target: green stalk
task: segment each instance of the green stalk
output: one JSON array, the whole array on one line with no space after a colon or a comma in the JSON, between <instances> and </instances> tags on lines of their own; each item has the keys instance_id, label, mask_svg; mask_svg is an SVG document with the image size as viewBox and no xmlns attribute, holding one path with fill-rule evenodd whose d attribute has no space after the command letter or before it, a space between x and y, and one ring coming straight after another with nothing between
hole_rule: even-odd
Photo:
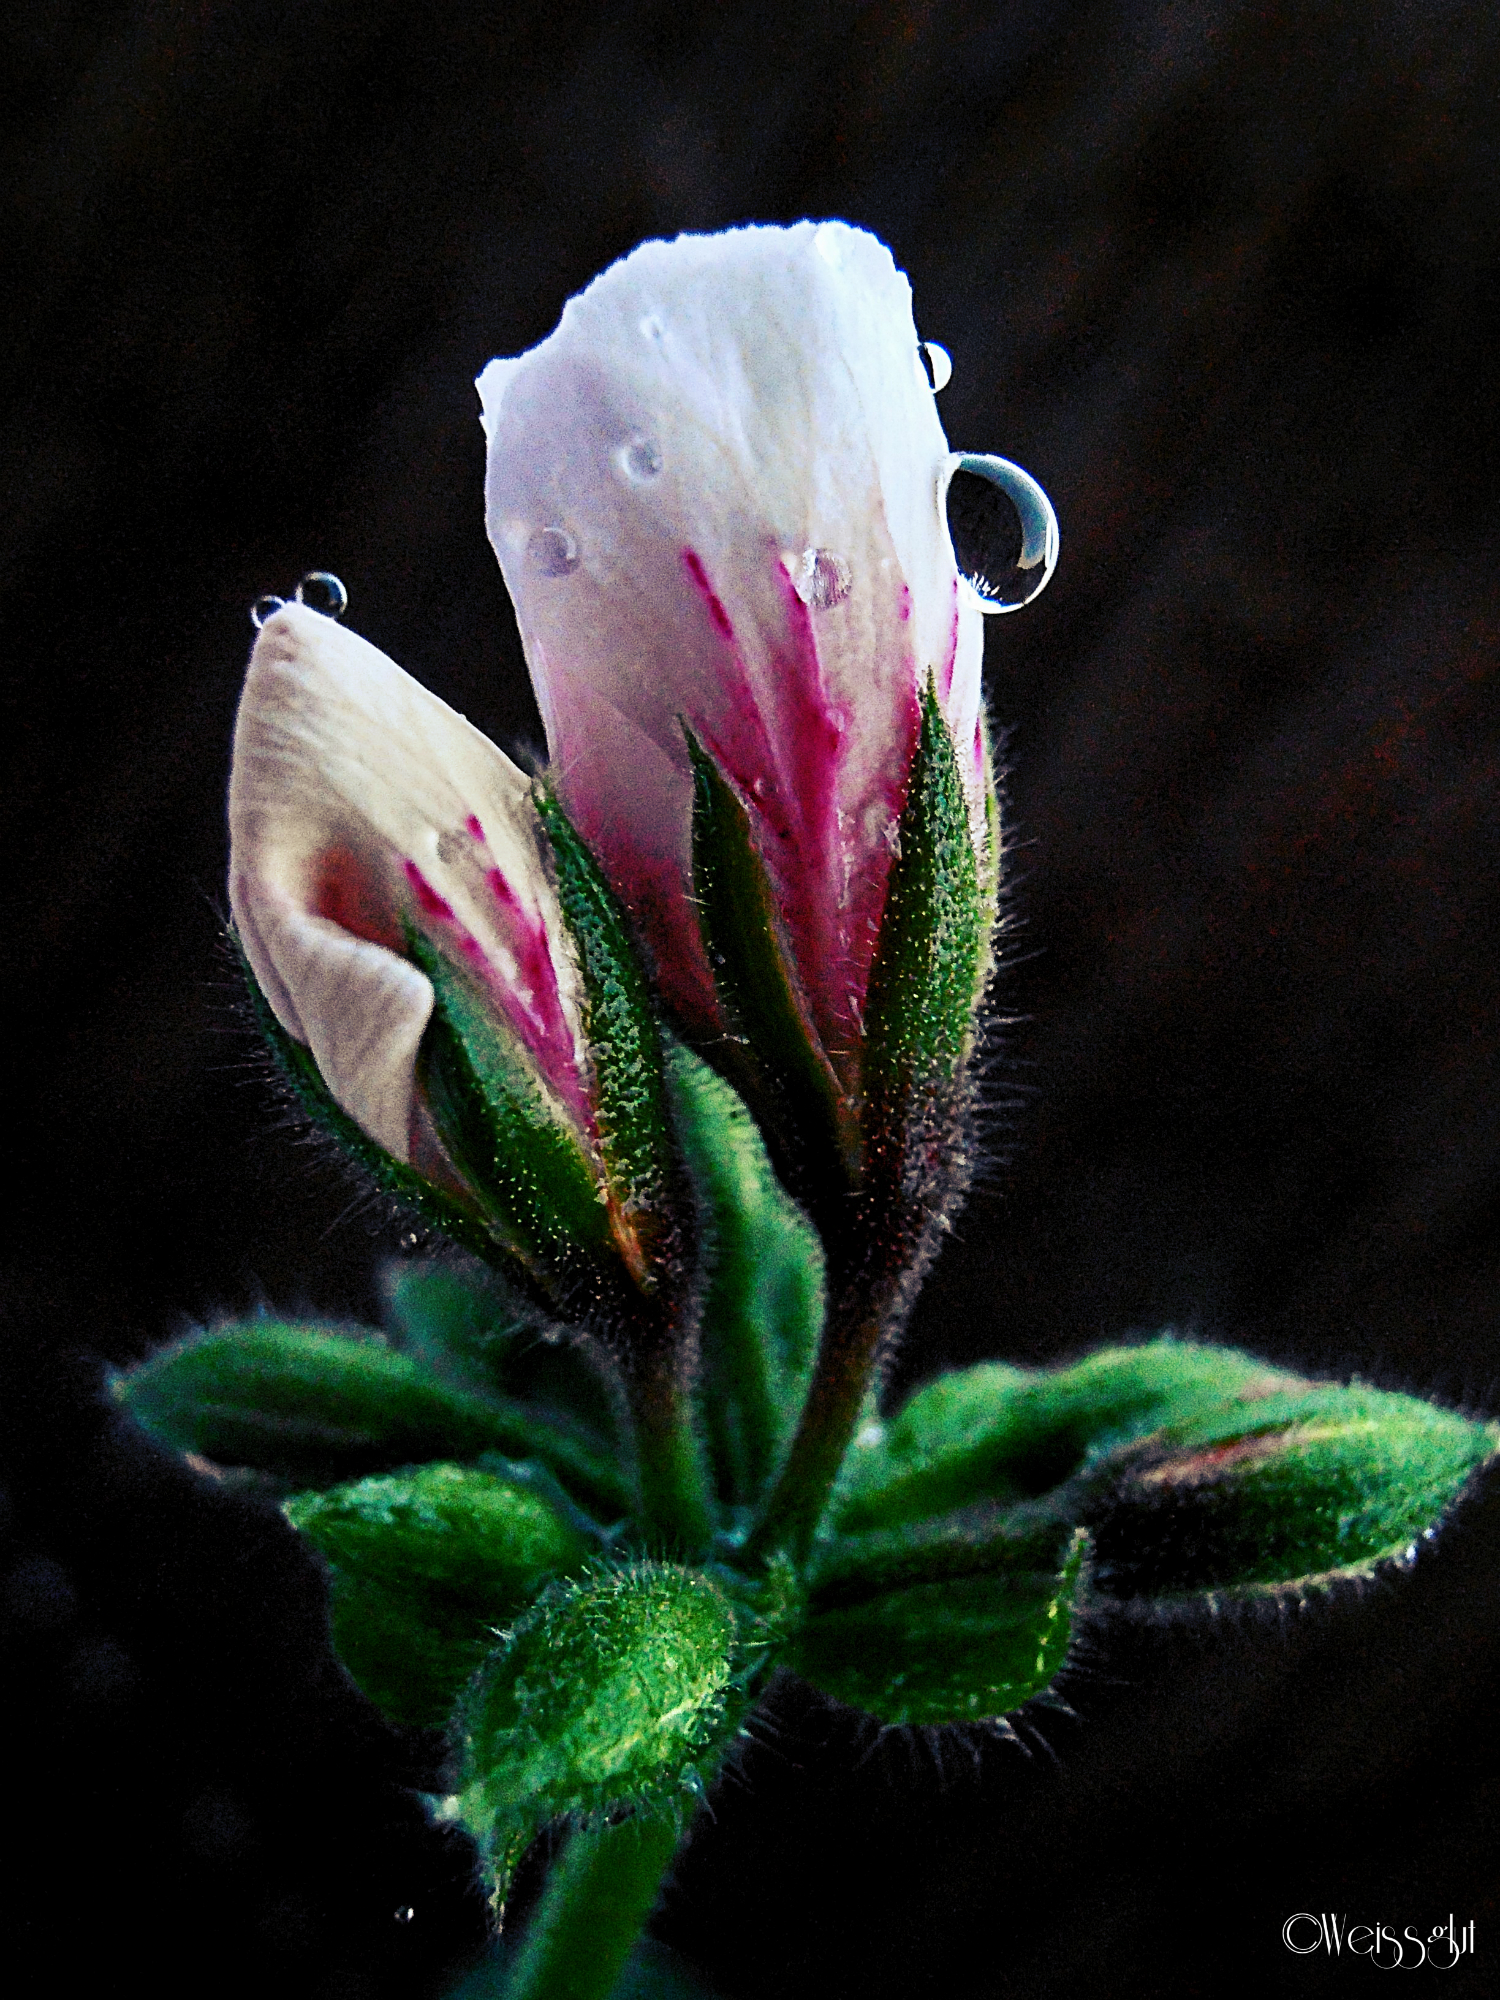
<instances>
[{"instance_id":1,"label":"green stalk","mask_svg":"<svg viewBox=\"0 0 1500 2000\"><path fill-rule=\"evenodd\" d=\"M640 1487L640 1518L648 1533L672 1552L690 1557L701 1555L708 1548L713 1532L705 1468L694 1427L691 1400L682 1383L674 1354L662 1346L630 1358L626 1392L634 1427Z\"/></svg>"},{"instance_id":2,"label":"green stalk","mask_svg":"<svg viewBox=\"0 0 1500 2000\"><path fill-rule=\"evenodd\" d=\"M504 1986L504 2000L607 2000L656 1903L661 1883L675 1853L680 1832L670 1815L649 1815L575 1833L552 1871Z\"/></svg>"},{"instance_id":3,"label":"green stalk","mask_svg":"<svg viewBox=\"0 0 1500 2000\"><path fill-rule=\"evenodd\" d=\"M895 1283L889 1282L873 1289L857 1288L827 1323L818 1367L783 1468L744 1549L745 1560L758 1567L779 1550L786 1550L800 1563L805 1560L862 1411L885 1329Z\"/></svg>"}]
</instances>

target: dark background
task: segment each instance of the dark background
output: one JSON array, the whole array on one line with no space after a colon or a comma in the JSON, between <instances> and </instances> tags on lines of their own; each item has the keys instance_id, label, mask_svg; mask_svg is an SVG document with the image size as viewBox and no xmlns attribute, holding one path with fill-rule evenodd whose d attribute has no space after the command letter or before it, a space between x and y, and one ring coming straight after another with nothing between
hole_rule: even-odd
<instances>
[{"instance_id":1,"label":"dark background","mask_svg":"<svg viewBox=\"0 0 1500 2000\"><path fill-rule=\"evenodd\" d=\"M341 1681L323 1639L319 1580L275 1514L201 1483L113 1425L99 1376L221 1307L366 1312L386 1238L337 1176L281 1133L237 1018L218 935L227 748L256 595L326 565L349 584L355 626L507 744L538 734L504 590L483 536L475 371L549 332L567 295L645 235L832 214L879 232L913 279L920 327L956 364L940 408L954 445L1003 451L1044 481L1063 521L1062 567L1039 604L989 630L991 708L1010 736L1019 918L994 1163L919 1311L907 1373L994 1352L1037 1362L1165 1324L1496 1414L1497 893L1500 66L1490 5L1128 3L462 7L317 0L92 7L23 0L0 13L8 259L4 515L6 971L12 1001L4 1416L11 1502L0 1559L12 1836L7 1943L42 1954L36 1990L249 1993L355 2000L431 1993L482 1932L463 1851L427 1830L409 1792L421 1763ZM698 1836L659 1927L731 1996L961 1994L1319 1992L1375 1973L1288 1955L1279 1929L1299 1909L1402 1925L1476 1920L1479 1988L1496 1981L1500 1510L1477 1503L1411 1575L1348 1605L1198 1631L1098 1630L1070 1691L1077 1718L1041 1716L1022 1749L871 1737L790 1686Z\"/></svg>"}]
</instances>

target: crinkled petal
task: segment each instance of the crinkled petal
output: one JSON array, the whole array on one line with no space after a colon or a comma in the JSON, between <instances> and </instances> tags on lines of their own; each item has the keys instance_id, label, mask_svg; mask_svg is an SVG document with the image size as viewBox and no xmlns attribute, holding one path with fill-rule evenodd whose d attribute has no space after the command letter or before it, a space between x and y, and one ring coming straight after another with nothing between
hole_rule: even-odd
<instances>
[{"instance_id":1,"label":"crinkled petal","mask_svg":"<svg viewBox=\"0 0 1500 2000\"><path fill-rule=\"evenodd\" d=\"M712 1018L711 984L682 911L688 880L690 779L681 721L712 748L758 819L804 988L829 1053L855 1046L895 831L916 738L918 690L932 672L959 744L972 741L978 716L982 617L960 584L940 496L948 448L921 364L907 281L875 238L842 224L803 224L644 244L568 304L556 333L523 357L492 363L478 381L489 442L487 520L517 611L562 797L649 934L668 993L691 1016Z\"/></svg>"},{"instance_id":2,"label":"crinkled petal","mask_svg":"<svg viewBox=\"0 0 1500 2000\"><path fill-rule=\"evenodd\" d=\"M282 1025L310 1048L335 1099L366 1131L399 1160L411 1158L414 1121L414 1061L434 1002L429 980L403 956L407 925L418 927L481 986L556 1096L587 1130L576 971L562 945L562 921L538 852L529 781L489 740L367 642L304 606L288 605L265 624L253 652L237 723L229 799L231 908L252 969Z\"/></svg>"}]
</instances>

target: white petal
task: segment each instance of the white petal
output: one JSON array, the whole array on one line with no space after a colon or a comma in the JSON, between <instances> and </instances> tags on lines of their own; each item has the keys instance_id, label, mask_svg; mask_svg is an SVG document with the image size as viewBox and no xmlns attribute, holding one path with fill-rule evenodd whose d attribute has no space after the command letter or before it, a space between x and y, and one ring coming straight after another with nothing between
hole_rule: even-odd
<instances>
[{"instance_id":1,"label":"white petal","mask_svg":"<svg viewBox=\"0 0 1500 2000\"><path fill-rule=\"evenodd\" d=\"M429 980L403 957L403 922L415 917L444 948L467 959L559 1095L576 1108L580 1065L576 973L560 945L561 921L537 852L528 779L480 733L363 639L304 607L290 604L266 623L256 643L238 717L229 797L231 906L252 970L284 1027L310 1048L335 1099L385 1149L404 1161L411 1153L414 1059L434 1001Z\"/></svg>"}]
</instances>

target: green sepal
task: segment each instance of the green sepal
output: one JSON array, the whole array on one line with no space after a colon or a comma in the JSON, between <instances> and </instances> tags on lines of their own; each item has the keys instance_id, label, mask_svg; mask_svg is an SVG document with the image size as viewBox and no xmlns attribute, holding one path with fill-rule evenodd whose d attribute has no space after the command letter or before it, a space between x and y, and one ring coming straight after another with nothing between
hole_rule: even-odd
<instances>
[{"instance_id":1,"label":"green sepal","mask_svg":"<svg viewBox=\"0 0 1500 2000\"><path fill-rule=\"evenodd\" d=\"M455 1720L461 1782L448 1810L476 1838L503 1898L506 1876L531 1834L561 1813L598 1818L618 1806L672 1812L697 1795L714 1772L739 1719L735 1701L736 1621L731 1604L704 1575L676 1565L640 1562L551 1585L494 1650L471 1682Z\"/></svg>"},{"instance_id":2,"label":"green sepal","mask_svg":"<svg viewBox=\"0 0 1500 2000\"><path fill-rule=\"evenodd\" d=\"M1279 1394L1202 1413L1118 1450L1083 1475L1080 1517L1090 1521L1098 1540L1101 1587L1112 1595L1172 1596L1209 1590L1258 1596L1290 1585L1299 1589L1368 1573L1381 1563L1401 1559L1437 1526L1473 1476L1500 1452L1500 1426L1479 1424L1412 1397L1364 1387L1292 1383Z\"/></svg>"},{"instance_id":3,"label":"green sepal","mask_svg":"<svg viewBox=\"0 0 1500 2000\"><path fill-rule=\"evenodd\" d=\"M1074 1527L1045 1502L1006 1507L984 1503L900 1526L824 1536L814 1546L807 1577L810 1605L818 1612L915 1585L975 1576L1017 1572L1054 1574L1060 1569L1071 1546Z\"/></svg>"},{"instance_id":4,"label":"green sepal","mask_svg":"<svg viewBox=\"0 0 1500 2000\"><path fill-rule=\"evenodd\" d=\"M312 1052L284 1029L262 992L234 931L227 933L240 964L254 1018L281 1079L303 1115L338 1145L380 1191L478 1258L493 1263L503 1254L477 1210L429 1181L414 1168L384 1151L337 1103L322 1076Z\"/></svg>"},{"instance_id":5,"label":"green sepal","mask_svg":"<svg viewBox=\"0 0 1500 2000\"><path fill-rule=\"evenodd\" d=\"M699 1204L700 1409L720 1501L732 1508L753 1506L779 1470L812 1378L824 1310L823 1253L817 1234L775 1178L761 1135L739 1096L705 1063L678 1045L671 1051L670 1072L678 1137Z\"/></svg>"},{"instance_id":6,"label":"green sepal","mask_svg":"<svg viewBox=\"0 0 1500 2000\"><path fill-rule=\"evenodd\" d=\"M847 1454L831 1515L840 1530L887 1527L991 1501L1007 1505L1038 1498L1072 1478L1090 1458L1165 1424L1277 1390L1289 1380L1250 1356L1164 1338L1153 1343L1102 1351L1065 1369L1031 1373L999 1363L987 1363L941 1376L918 1391L888 1424L863 1424Z\"/></svg>"},{"instance_id":7,"label":"green sepal","mask_svg":"<svg viewBox=\"0 0 1500 2000\"><path fill-rule=\"evenodd\" d=\"M417 1069L427 1107L444 1146L492 1228L548 1293L579 1259L599 1256L610 1236L598 1181L570 1115L550 1098L537 1073L473 982L413 928L407 938L409 955L433 986L436 1003L418 1055Z\"/></svg>"},{"instance_id":8,"label":"green sepal","mask_svg":"<svg viewBox=\"0 0 1500 2000\"><path fill-rule=\"evenodd\" d=\"M922 693L920 735L899 827L898 847L890 868L885 907L865 1011L864 1077L867 1100L868 1142L885 1143L887 1133L929 1113L929 1100L956 1082L973 1042L976 1014L985 981L992 906L981 885L966 794L952 739L931 680Z\"/></svg>"},{"instance_id":9,"label":"green sepal","mask_svg":"<svg viewBox=\"0 0 1500 2000\"><path fill-rule=\"evenodd\" d=\"M579 1568L591 1551L589 1539L533 1488L469 1467L442 1463L291 1498L282 1509L330 1565L332 1626L335 1648L359 1687L396 1721L435 1728L448 1722L456 1696L495 1644L498 1632L515 1618L553 1575Z\"/></svg>"},{"instance_id":10,"label":"green sepal","mask_svg":"<svg viewBox=\"0 0 1500 2000\"><path fill-rule=\"evenodd\" d=\"M550 790L537 788L537 809L550 844L557 892L582 975L584 1025L594 1076L593 1100L605 1170L624 1254L642 1288L651 1289L651 1269L670 1237L668 1210L674 1171L662 1043L653 997L634 947L622 911L592 853ZM637 1237L641 1264L631 1248Z\"/></svg>"},{"instance_id":11,"label":"green sepal","mask_svg":"<svg viewBox=\"0 0 1500 2000\"><path fill-rule=\"evenodd\" d=\"M783 1654L783 1663L828 1694L890 1726L930 1726L1001 1719L1048 1688L1065 1661L1088 1538L1078 1530L1056 1570L1003 1569L919 1583L814 1612Z\"/></svg>"},{"instance_id":12,"label":"green sepal","mask_svg":"<svg viewBox=\"0 0 1500 2000\"><path fill-rule=\"evenodd\" d=\"M786 1157L796 1162L811 1182L832 1175L838 1186L854 1185L859 1173L858 1140L847 1101L828 1057L819 1044L782 940L775 897L743 803L708 751L683 724L694 780L691 832L693 881L701 936L721 1008L735 1039L712 1046L713 1059L732 1071Z\"/></svg>"},{"instance_id":13,"label":"green sepal","mask_svg":"<svg viewBox=\"0 0 1500 2000\"><path fill-rule=\"evenodd\" d=\"M496 1451L513 1458L541 1458L581 1498L600 1501L616 1518L629 1504L629 1490L616 1468L540 1414L460 1390L375 1336L317 1325L260 1319L222 1325L195 1333L114 1377L113 1393L142 1428L164 1445L229 1466L248 1466L299 1486L331 1486L358 1476L430 1459L461 1460Z\"/></svg>"},{"instance_id":14,"label":"green sepal","mask_svg":"<svg viewBox=\"0 0 1500 2000\"><path fill-rule=\"evenodd\" d=\"M498 1274L482 1265L450 1257L391 1261L381 1273L386 1319L393 1341L406 1353L459 1384L522 1403L579 1432L580 1440L606 1456L620 1456L619 1390L606 1355L596 1342L540 1321L534 1308L508 1288Z\"/></svg>"}]
</instances>

